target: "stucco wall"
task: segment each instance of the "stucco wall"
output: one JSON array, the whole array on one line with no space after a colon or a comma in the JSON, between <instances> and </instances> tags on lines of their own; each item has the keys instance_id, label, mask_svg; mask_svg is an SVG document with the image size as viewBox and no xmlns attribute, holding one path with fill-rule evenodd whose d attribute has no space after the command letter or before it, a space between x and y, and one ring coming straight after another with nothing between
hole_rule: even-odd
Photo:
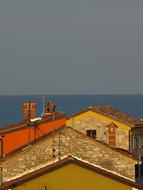
<instances>
[{"instance_id":1,"label":"stucco wall","mask_svg":"<svg viewBox=\"0 0 143 190\"><path fill-rule=\"evenodd\" d=\"M44 138L40 141L28 147L19 153L4 160L0 162L0 166L2 166L3 170L4 180L18 176L28 172L36 168L36 167L40 167L47 163L52 161L53 147L55 150L55 159L57 159L60 153L61 157L65 155L72 154L72 155L80 158L89 162L103 167L103 168L111 170L117 173L132 179L134 179L134 165L137 161L122 153L118 152L106 145L99 142L76 131L68 127L66 127L60 130L60 137L59 132L55 132L54 139L54 147L53 145L53 138L52 134Z\"/></svg>"},{"instance_id":2,"label":"stucco wall","mask_svg":"<svg viewBox=\"0 0 143 190\"><path fill-rule=\"evenodd\" d=\"M45 185L48 189L57 190L85 190L90 189L109 190L132 190L132 187L129 186L119 182L110 178L89 170L78 166L74 164L70 164L68 165L63 167L44 175L26 183L12 189L17 190L44 190Z\"/></svg>"}]
</instances>

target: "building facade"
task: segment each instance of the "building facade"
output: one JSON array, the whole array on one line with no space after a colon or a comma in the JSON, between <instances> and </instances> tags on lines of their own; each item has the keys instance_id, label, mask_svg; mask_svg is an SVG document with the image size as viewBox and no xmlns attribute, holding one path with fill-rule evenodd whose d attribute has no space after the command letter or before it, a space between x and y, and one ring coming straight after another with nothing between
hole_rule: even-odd
<instances>
[{"instance_id":1,"label":"building facade","mask_svg":"<svg viewBox=\"0 0 143 190\"><path fill-rule=\"evenodd\" d=\"M121 150L110 146L95 139L87 136L80 132L70 127L65 127L55 130L54 135L52 131L46 136L38 140L33 144L24 149L23 149L15 154L11 155L10 157L4 158L0 161L0 165L3 169L3 177L4 181L10 180L17 177L17 176L21 176L42 165L45 165L50 162L54 162L69 154L79 158L88 162L99 166L105 169L110 170L115 173L126 177L135 180L135 165L137 161L133 156L126 151Z\"/></svg>"},{"instance_id":2,"label":"building facade","mask_svg":"<svg viewBox=\"0 0 143 190\"><path fill-rule=\"evenodd\" d=\"M70 126L75 129L78 130L83 133L96 139L109 144L109 145L117 147L122 149L129 150L129 131L133 128L134 128L136 124L140 122L140 120L127 114L123 113L116 109L110 106L90 106L90 107L78 113L73 115L67 119L67 126Z\"/></svg>"}]
</instances>

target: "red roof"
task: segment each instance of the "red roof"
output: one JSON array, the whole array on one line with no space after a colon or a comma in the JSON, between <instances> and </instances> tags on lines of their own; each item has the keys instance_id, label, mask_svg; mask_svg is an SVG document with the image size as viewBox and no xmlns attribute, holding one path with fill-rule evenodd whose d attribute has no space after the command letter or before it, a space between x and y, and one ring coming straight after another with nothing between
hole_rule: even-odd
<instances>
[{"instance_id":1,"label":"red roof","mask_svg":"<svg viewBox=\"0 0 143 190\"><path fill-rule=\"evenodd\" d=\"M17 122L17 123L6 126L7 127L0 128L0 135L4 133L6 133L10 132L14 130L17 130L22 128L27 127L27 124L30 124L30 126L33 126L33 124L40 124L46 122L48 122L59 119L60 118L65 117L66 115L62 113L56 112L55 111L54 116L52 113L44 116L41 120L33 121L35 122L30 122L30 123L26 121Z\"/></svg>"}]
</instances>

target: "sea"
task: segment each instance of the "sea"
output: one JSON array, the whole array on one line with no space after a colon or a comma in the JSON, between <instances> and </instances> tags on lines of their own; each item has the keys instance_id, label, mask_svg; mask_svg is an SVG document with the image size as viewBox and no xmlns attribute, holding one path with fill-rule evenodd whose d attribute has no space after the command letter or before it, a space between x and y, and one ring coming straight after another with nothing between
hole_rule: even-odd
<instances>
[{"instance_id":1,"label":"sea","mask_svg":"<svg viewBox=\"0 0 143 190\"><path fill-rule=\"evenodd\" d=\"M118 109L123 112L127 113L134 116L138 118L143 118L143 95L44 95L45 103L49 102L50 101L55 103L57 107L57 111L66 113L68 117L69 116L80 111L85 108L95 105L110 105ZM8 125L13 124L17 122L22 121L23 116L22 111L22 103L31 101L32 102L36 102L37 104L37 115L41 117L43 106L43 96L41 95L25 95L21 96L0 96L0 127L5 127Z\"/></svg>"}]
</instances>

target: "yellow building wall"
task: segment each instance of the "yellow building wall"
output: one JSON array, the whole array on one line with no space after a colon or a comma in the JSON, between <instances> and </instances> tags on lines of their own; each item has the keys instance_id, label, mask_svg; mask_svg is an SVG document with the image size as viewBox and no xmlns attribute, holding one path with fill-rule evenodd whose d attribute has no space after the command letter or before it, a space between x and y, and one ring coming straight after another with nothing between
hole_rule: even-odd
<instances>
[{"instance_id":1,"label":"yellow building wall","mask_svg":"<svg viewBox=\"0 0 143 190\"><path fill-rule=\"evenodd\" d=\"M45 190L44 186L47 186L47 190L131 190L132 188L126 185L107 177L101 175L84 168L81 167L74 164L70 164L68 165L56 170L37 178L32 180L32 181L25 183L20 186L14 188L14 190Z\"/></svg>"},{"instance_id":2,"label":"yellow building wall","mask_svg":"<svg viewBox=\"0 0 143 190\"><path fill-rule=\"evenodd\" d=\"M107 116L105 116L101 114L91 111L86 111L88 112L85 112L73 117L72 119L72 117L68 119L66 123L68 127L69 126L70 126L72 127L75 122L76 124L76 122L81 120L87 117L89 117L98 118L98 119L109 123L113 122L119 127L124 130L128 131L130 130L130 126L128 124L124 124L113 119Z\"/></svg>"}]
</instances>

